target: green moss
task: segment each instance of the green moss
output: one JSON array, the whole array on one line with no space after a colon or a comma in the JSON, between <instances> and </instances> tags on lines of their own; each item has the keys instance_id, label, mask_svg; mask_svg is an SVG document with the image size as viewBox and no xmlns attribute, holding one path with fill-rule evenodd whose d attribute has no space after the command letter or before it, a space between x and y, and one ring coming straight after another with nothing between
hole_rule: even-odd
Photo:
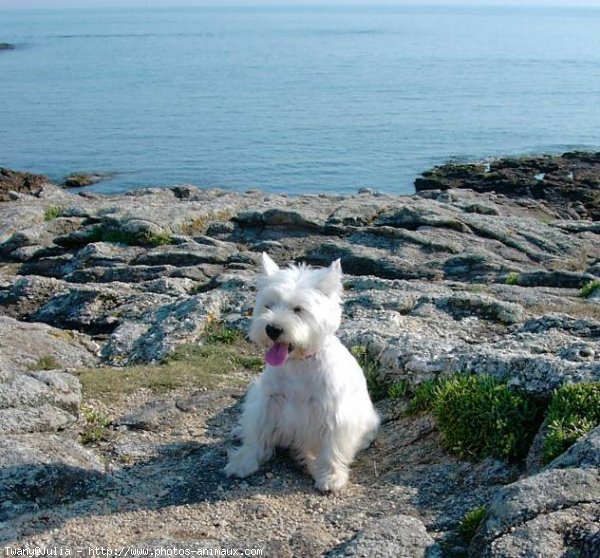
<instances>
[{"instance_id":1,"label":"green moss","mask_svg":"<svg viewBox=\"0 0 600 558\"><path fill-rule=\"evenodd\" d=\"M510 285L519 285L520 278L520 274L516 272L511 272L506 276L505 280L505 284Z\"/></svg>"},{"instance_id":2,"label":"green moss","mask_svg":"<svg viewBox=\"0 0 600 558\"><path fill-rule=\"evenodd\" d=\"M546 463L551 461L570 447L580 437L588 433L600 423L600 382L592 382L564 386L555 391L548 409L547 419L548 433L545 438L543 444L544 459Z\"/></svg>"},{"instance_id":3,"label":"green moss","mask_svg":"<svg viewBox=\"0 0 600 558\"><path fill-rule=\"evenodd\" d=\"M50 370L56 370L61 368L61 365L53 355L45 355L40 357L36 363L28 367L31 371Z\"/></svg>"},{"instance_id":4,"label":"green moss","mask_svg":"<svg viewBox=\"0 0 600 558\"><path fill-rule=\"evenodd\" d=\"M470 543L479 527L483 521L487 511L487 507L485 505L481 505L466 513L463 518L459 526L458 531L461 537L466 544Z\"/></svg>"},{"instance_id":5,"label":"green moss","mask_svg":"<svg viewBox=\"0 0 600 558\"><path fill-rule=\"evenodd\" d=\"M361 345L352 346L350 350L357 360L362 369L366 379L367 385L371 398L375 402L383 399L388 395L386 386L383 377L381 367L379 361L370 357L366 347Z\"/></svg>"},{"instance_id":6,"label":"green moss","mask_svg":"<svg viewBox=\"0 0 600 558\"><path fill-rule=\"evenodd\" d=\"M591 296L597 289L600 289L600 280L592 280L584 285L579 292L579 296L583 298L587 298Z\"/></svg>"},{"instance_id":7,"label":"green moss","mask_svg":"<svg viewBox=\"0 0 600 558\"><path fill-rule=\"evenodd\" d=\"M59 206L50 206L45 209L44 214L44 220L47 221L51 221L60 217L64 211L63 207Z\"/></svg>"}]
</instances>

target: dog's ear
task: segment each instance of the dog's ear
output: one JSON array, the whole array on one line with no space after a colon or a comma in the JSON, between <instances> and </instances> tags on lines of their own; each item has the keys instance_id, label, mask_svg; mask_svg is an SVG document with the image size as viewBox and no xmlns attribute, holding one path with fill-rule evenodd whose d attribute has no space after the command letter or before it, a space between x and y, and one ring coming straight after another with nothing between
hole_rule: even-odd
<instances>
[{"instance_id":1,"label":"dog's ear","mask_svg":"<svg viewBox=\"0 0 600 558\"><path fill-rule=\"evenodd\" d=\"M279 269L278 265L270 258L266 252L262 252L262 265L265 276L269 276L280 270Z\"/></svg>"},{"instance_id":2,"label":"dog's ear","mask_svg":"<svg viewBox=\"0 0 600 558\"><path fill-rule=\"evenodd\" d=\"M316 288L328 296L336 295L340 297L343 291L342 278L342 271L340 259L336 259L328 268L321 270L321 276L316 284Z\"/></svg>"}]
</instances>

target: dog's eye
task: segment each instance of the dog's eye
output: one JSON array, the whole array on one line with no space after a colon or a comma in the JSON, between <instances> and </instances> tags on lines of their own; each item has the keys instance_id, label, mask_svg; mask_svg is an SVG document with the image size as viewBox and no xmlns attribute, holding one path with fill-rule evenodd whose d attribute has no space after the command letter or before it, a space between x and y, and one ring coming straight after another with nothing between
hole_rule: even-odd
<instances>
[{"instance_id":1,"label":"dog's eye","mask_svg":"<svg viewBox=\"0 0 600 558\"><path fill-rule=\"evenodd\" d=\"M302 307L298 306L293 308L293 311L297 314L301 313L303 311Z\"/></svg>"},{"instance_id":2,"label":"dog's eye","mask_svg":"<svg viewBox=\"0 0 600 558\"><path fill-rule=\"evenodd\" d=\"M264 309L269 310L271 310L271 305L266 305L265 304Z\"/></svg>"}]
</instances>

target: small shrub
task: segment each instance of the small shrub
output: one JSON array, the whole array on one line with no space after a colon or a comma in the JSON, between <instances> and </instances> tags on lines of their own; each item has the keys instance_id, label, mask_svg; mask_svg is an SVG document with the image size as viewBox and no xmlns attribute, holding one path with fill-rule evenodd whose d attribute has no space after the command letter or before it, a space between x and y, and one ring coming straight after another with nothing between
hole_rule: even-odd
<instances>
[{"instance_id":1,"label":"small shrub","mask_svg":"<svg viewBox=\"0 0 600 558\"><path fill-rule=\"evenodd\" d=\"M409 407L409 412L412 413L427 412L431 411L443 381L438 379L433 379L431 380L427 380L418 385L415 391Z\"/></svg>"},{"instance_id":2,"label":"small shrub","mask_svg":"<svg viewBox=\"0 0 600 558\"><path fill-rule=\"evenodd\" d=\"M33 371L50 370L56 370L62 367L53 355L45 355L40 357L36 363L29 366L29 369Z\"/></svg>"},{"instance_id":3,"label":"small shrub","mask_svg":"<svg viewBox=\"0 0 600 558\"><path fill-rule=\"evenodd\" d=\"M484 505L480 505L465 514L459 526L458 531L461 537L466 544L470 543L483 520L487 511L487 507Z\"/></svg>"},{"instance_id":4,"label":"small shrub","mask_svg":"<svg viewBox=\"0 0 600 558\"><path fill-rule=\"evenodd\" d=\"M580 437L588 433L600 423L600 382L592 382L564 386L555 391L548 409L547 419L548 431L543 443L544 461L548 463L568 449Z\"/></svg>"},{"instance_id":5,"label":"small shrub","mask_svg":"<svg viewBox=\"0 0 600 558\"><path fill-rule=\"evenodd\" d=\"M50 206L45 209L44 214L44 220L46 221L50 221L58 218L62 215L63 209L63 207L59 206Z\"/></svg>"},{"instance_id":6,"label":"small shrub","mask_svg":"<svg viewBox=\"0 0 600 558\"><path fill-rule=\"evenodd\" d=\"M388 392L389 397L394 400L401 399L407 396L409 392L409 382L406 380L401 380L396 382L395 382L389 387Z\"/></svg>"},{"instance_id":7,"label":"small shrub","mask_svg":"<svg viewBox=\"0 0 600 558\"><path fill-rule=\"evenodd\" d=\"M524 457L541 422L542 416L542 408L530 395L510 389L507 385L489 376L477 376L457 375L444 381L435 392L432 411L442 435L444 444L448 450L464 458L481 458L489 456L511 460L520 459Z\"/></svg>"},{"instance_id":8,"label":"small shrub","mask_svg":"<svg viewBox=\"0 0 600 558\"><path fill-rule=\"evenodd\" d=\"M374 402L381 400L386 397L387 393L386 387L382 378L382 373L380 363L376 360L370 357L366 347L361 345L351 347L351 353L354 355L362 369L366 379L367 385L371 398Z\"/></svg>"},{"instance_id":9,"label":"small shrub","mask_svg":"<svg viewBox=\"0 0 600 558\"><path fill-rule=\"evenodd\" d=\"M587 298L591 296L597 289L600 289L600 280L592 280L584 285L579 292L579 296L583 298Z\"/></svg>"}]
</instances>

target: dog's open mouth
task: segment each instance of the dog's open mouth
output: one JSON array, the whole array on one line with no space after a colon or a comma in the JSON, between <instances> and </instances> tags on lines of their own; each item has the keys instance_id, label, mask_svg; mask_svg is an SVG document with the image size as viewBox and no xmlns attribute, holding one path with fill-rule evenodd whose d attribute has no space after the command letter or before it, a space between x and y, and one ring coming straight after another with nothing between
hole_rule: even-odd
<instances>
[{"instance_id":1,"label":"dog's open mouth","mask_svg":"<svg viewBox=\"0 0 600 558\"><path fill-rule=\"evenodd\" d=\"M273 366L282 366L288 359L289 355L293 350L293 346L289 344L285 343L278 343L276 342L268 349L265 355L265 359L267 363Z\"/></svg>"}]
</instances>

